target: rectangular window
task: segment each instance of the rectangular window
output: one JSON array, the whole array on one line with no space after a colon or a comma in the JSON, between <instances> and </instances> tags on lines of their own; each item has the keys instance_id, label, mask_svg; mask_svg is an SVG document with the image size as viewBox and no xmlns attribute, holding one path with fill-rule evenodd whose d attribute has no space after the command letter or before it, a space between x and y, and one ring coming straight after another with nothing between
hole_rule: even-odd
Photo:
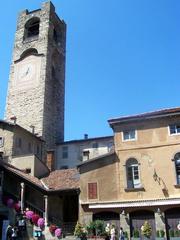
<instances>
[{"instance_id":1,"label":"rectangular window","mask_svg":"<svg viewBox=\"0 0 180 240\"><path fill-rule=\"evenodd\" d=\"M66 169L68 169L68 166L66 165L64 165L60 167L61 170Z\"/></svg>"},{"instance_id":2,"label":"rectangular window","mask_svg":"<svg viewBox=\"0 0 180 240\"><path fill-rule=\"evenodd\" d=\"M173 124L174 125L169 125L169 129L170 135L173 135L180 134L180 123L179 125Z\"/></svg>"},{"instance_id":3,"label":"rectangular window","mask_svg":"<svg viewBox=\"0 0 180 240\"><path fill-rule=\"evenodd\" d=\"M94 149L98 148L98 144L99 143L96 142L92 143L92 148L96 148Z\"/></svg>"},{"instance_id":4,"label":"rectangular window","mask_svg":"<svg viewBox=\"0 0 180 240\"><path fill-rule=\"evenodd\" d=\"M83 160L84 161L89 160L90 152L89 150L85 150L82 152Z\"/></svg>"},{"instance_id":5,"label":"rectangular window","mask_svg":"<svg viewBox=\"0 0 180 240\"><path fill-rule=\"evenodd\" d=\"M125 130L127 131L123 131L123 140L126 141L135 140L136 138L136 130Z\"/></svg>"},{"instance_id":6,"label":"rectangular window","mask_svg":"<svg viewBox=\"0 0 180 240\"><path fill-rule=\"evenodd\" d=\"M65 146L63 147L62 148L62 158L64 159L68 158L68 148L69 147Z\"/></svg>"},{"instance_id":7,"label":"rectangular window","mask_svg":"<svg viewBox=\"0 0 180 240\"><path fill-rule=\"evenodd\" d=\"M25 171L25 173L30 174L31 172L31 168L26 168Z\"/></svg>"},{"instance_id":8,"label":"rectangular window","mask_svg":"<svg viewBox=\"0 0 180 240\"><path fill-rule=\"evenodd\" d=\"M0 147L3 147L4 143L4 138L2 137L0 137Z\"/></svg>"},{"instance_id":9,"label":"rectangular window","mask_svg":"<svg viewBox=\"0 0 180 240\"><path fill-rule=\"evenodd\" d=\"M109 152L113 151L114 149L114 147L113 142L109 142L107 145L108 151Z\"/></svg>"},{"instance_id":10,"label":"rectangular window","mask_svg":"<svg viewBox=\"0 0 180 240\"><path fill-rule=\"evenodd\" d=\"M97 182L93 183L88 183L88 198L91 199L97 199Z\"/></svg>"}]
</instances>

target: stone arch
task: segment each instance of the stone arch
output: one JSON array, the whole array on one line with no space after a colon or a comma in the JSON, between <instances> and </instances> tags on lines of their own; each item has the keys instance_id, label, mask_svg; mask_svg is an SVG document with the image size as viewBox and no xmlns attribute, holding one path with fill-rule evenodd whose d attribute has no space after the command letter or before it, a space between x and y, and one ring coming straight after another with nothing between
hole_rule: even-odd
<instances>
[{"instance_id":1,"label":"stone arch","mask_svg":"<svg viewBox=\"0 0 180 240\"><path fill-rule=\"evenodd\" d=\"M33 48L28 48L30 49L25 50L20 56L21 59L31 55L37 55L38 53L37 49Z\"/></svg>"},{"instance_id":2,"label":"stone arch","mask_svg":"<svg viewBox=\"0 0 180 240\"><path fill-rule=\"evenodd\" d=\"M166 231L167 239L171 239L170 238L169 234L170 230L173 231L178 231L177 226L180 222L180 207L172 207L168 209L165 211L165 215Z\"/></svg>"},{"instance_id":3,"label":"stone arch","mask_svg":"<svg viewBox=\"0 0 180 240\"><path fill-rule=\"evenodd\" d=\"M39 33L40 19L38 17L34 17L30 19L26 22L25 27L25 33L24 37L25 39L27 38L31 38L39 35Z\"/></svg>"},{"instance_id":4,"label":"stone arch","mask_svg":"<svg viewBox=\"0 0 180 240\"><path fill-rule=\"evenodd\" d=\"M141 228L145 221L148 221L151 226L152 230L152 234L150 239L155 239L156 234L155 219L154 212L149 210L135 210L129 214L130 220L130 233L131 237L133 237L133 233L135 229L138 230L138 231L141 236Z\"/></svg>"}]
</instances>

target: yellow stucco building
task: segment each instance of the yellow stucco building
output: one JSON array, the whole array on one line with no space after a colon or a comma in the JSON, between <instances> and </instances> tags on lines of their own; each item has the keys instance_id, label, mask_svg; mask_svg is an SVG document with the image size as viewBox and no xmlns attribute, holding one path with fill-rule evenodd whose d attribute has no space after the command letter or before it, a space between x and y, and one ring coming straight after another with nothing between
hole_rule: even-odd
<instances>
[{"instance_id":1,"label":"yellow stucco building","mask_svg":"<svg viewBox=\"0 0 180 240\"><path fill-rule=\"evenodd\" d=\"M108 222L114 222L118 227L122 226L129 234L132 238L135 230L141 235L141 227L147 219L152 228L152 234L151 238L155 239L158 230L164 231L168 240L169 238L169 232L176 231L180 220L180 108L173 108L142 114L112 119L108 121L114 132L114 137L115 147L114 151L101 157L86 162L79 165L81 190L80 201L80 220L85 223L93 219L102 219Z\"/></svg>"}]
</instances>

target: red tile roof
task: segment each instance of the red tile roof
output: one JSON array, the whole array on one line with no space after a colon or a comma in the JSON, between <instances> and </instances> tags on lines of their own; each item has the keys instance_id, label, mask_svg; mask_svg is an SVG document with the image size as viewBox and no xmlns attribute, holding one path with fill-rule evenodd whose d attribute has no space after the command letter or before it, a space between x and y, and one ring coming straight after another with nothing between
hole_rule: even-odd
<instances>
[{"instance_id":1,"label":"red tile roof","mask_svg":"<svg viewBox=\"0 0 180 240\"><path fill-rule=\"evenodd\" d=\"M79 187L79 181L80 177L78 172L77 169L68 169L64 170L56 170L52 172L51 172L49 176L42 179L43 183L50 189L57 190L62 189L60 190L73 189L78 189Z\"/></svg>"},{"instance_id":2,"label":"red tile roof","mask_svg":"<svg viewBox=\"0 0 180 240\"><path fill-rule=\"evenodd\" d=\"M24 172L24 171L17 168L12 165L4 163L2 164L4 168L16 174L20 177L33 184L47 191L59 191L68 190L79 189L80 183L79 185L79 180L80 178L77 169L71 169L61 170L57 170L52 172L46 177L39 179L28 174Z\"/></svg>"}]
</instances>

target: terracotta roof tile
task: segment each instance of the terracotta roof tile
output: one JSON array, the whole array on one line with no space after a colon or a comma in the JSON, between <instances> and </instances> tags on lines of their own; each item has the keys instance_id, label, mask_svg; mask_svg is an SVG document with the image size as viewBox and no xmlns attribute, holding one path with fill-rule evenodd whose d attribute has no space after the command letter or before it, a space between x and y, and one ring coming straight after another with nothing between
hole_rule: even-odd
<instances>
[{"instance_id":1,"label":"terracotta roof tile","mask_svg":"<svg viewBox=\"0 0 180 240\"><path fill-rule=\"evenodd\" d=\"M80 177L78 172L77 169L67 169L65 170L56 170L52 172L51 172L49 176L41 179L46 186L51 190L59 190L78 189L80 185L79 182Z\"/></svg>"},{"instance_id":2,"label":"terracotta roof tile","mask_svg":"<svg viewBox=\"0 0 180 240\"><path fill-rule=\"evenodd\" d=\"M54 190L55 191L79 189L80 183L79 185L79 181L80 177L78 172L77 169L73 169L59 170L54 171L49 174L49 176L39 179L30 175L19 169L10 164L2 163L4 164L2 164L4 168L14 173L28 181L36 185L44 190L48 191L48 190L52 191Z\"/></svg>"}]
</instances>

